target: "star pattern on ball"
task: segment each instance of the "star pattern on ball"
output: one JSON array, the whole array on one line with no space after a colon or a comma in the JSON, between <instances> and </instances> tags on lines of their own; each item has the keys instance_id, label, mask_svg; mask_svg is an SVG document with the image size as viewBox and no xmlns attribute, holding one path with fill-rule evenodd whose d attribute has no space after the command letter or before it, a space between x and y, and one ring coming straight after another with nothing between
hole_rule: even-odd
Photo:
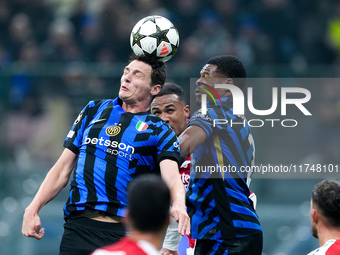
<instances>
[{"instance_id":1,"label":"star pattern on ball","mask_svg":"<svg viewBox=\"0 0 340 255\"><path fill-rule=\"evenodd\" d=\"M168 29L162 30L161 30L159 26L156 26L156 30L157 30L156 32L150 35L150 37L156 38L157 40L157 45L160 44L161 41L169 42L167 35L168 31L169 31Z\"/></svg>"},{"instance_id":2,"label":"star pattern on ball","mask_svg":"<svg viewBox=\"0 0 340 255\"><path fill-rule=\"evenodd\" d=\"M133 37L132 41L132 45L133 45L137 44L140 48L141 47L140 43L141 39L142 39L148 36L140 34L140 31L141 27L140 27L137 32L132 35Z\"/></svg>"},{"instance_id":3,"label":"star pattern on ball","mask_svg":"<svg viewBox=\"0 0 340 255\"><path fill-rule=\"evenodd\" d=\"M130 45L135 55L148 55L156 57L160 61L166 62L173 57L177 50L178 46L179 39L179 35L177 30L171 22L167 19L161 16L153 15L154 16L149 16L139 20L133 28L130 37Z\"/></svg>"}]
</instances>

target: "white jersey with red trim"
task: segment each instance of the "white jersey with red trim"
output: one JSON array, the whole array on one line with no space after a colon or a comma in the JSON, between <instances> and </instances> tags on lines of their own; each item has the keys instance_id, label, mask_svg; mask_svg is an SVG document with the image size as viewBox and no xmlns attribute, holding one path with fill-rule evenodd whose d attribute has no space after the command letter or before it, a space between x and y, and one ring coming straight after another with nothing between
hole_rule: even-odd
<instances>
[{"instance_id":1,"label":"white jersey with red trim","mask_svg":"<svg viewBox=\"0 0 340 255\"><path fill-rule=\"evenodd\" d=\"M322 246L309 253L308 255L339 255L340 253L340 239L332 239L328 241Z\"/></svg>"}]
</instances>

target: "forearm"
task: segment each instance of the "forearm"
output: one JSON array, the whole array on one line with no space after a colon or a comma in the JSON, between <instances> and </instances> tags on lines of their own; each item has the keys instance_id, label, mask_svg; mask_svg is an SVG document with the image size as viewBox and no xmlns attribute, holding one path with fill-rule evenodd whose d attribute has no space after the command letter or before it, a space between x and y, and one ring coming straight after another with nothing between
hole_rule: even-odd
<instances>
[{"instance_id":1,"label":"forearm","mask_svg":"<svg viewBox=\"0 0 340 255\"><path fill-rule=\"evenodd\" d=\"M171 160L163 160L160 164L161 174L163 179L167 184L170 190L172 201L171 215L178 223L178 232L182 235L190 233L190 226L189 217L186 211L185 200L185 189L183 184L180 178L178 166L176 162Z\"/></svg>"},{"instance_id":2,"label":"forearm","mask_svg":"<svg viewBox=\"0 0 340 255\"><path fill-rule=\"evenodd\" d=\"M29 206L25 210L23 218L22 228L22 232L24 236L31 237L35 238L39 240L44 236L45 230L44 228L41 228L41 223L40 218L38 214L42 207L58 195L60 191L64 188L68 181L73 168L76 156L71 150L65 149L60 157L56 163L51 169L46 176L37 193Z\"/></svg>"},{"instance_id":3,"label":"forearm","mask_svg":"<svg viewBox=\"0 0 340 255\"><path fill-rule=\"evenodd\" d=\"M178 139L180 146L180 152L183 162L185 161L187 157L195 151L197 147L204 143L207 137L206 133L201 127L197 126L189 126L186 130L182 132Z\"/></svg>"},{"instance_id":4,"label":"forearm","mask_svg":"<svg viewBox=\"0 0 340 255\"><path fill-rule=\"evenodd\" d=\"M170 191L171 197L172 206L173 206L175 202L176 204L185 206L185 189L180 177L177 163L174 161L168 160L164 160L160 163L161 169L162 177L168 186Z\"/></svg>"},{"instance_id":5,"label":"forearm","mask_svg":"<svg viewBox=\"0 0 340 255\"><path fill-rule=\"evenodd\" d=\"M184 206L185 208L185 188L181 180L180 181L180 177L178 174L178 178L174 179L171 187L169 187L170 189L172 200L172 206Z\"/></svg>"},{"instance_id":6,"label":"forearm","mask_svg":"<svg viewBox=\"0 0 340 255\"><path fill-rule=\"evenodd\" d=\"M75 155L71 152L69 150L65 150L59 159L54 166L50 169L34 198L31 203L26 210L32 210L32 212L38 213L42 207L54 198L55 198L66 185L67 184L74 165Z\"/></svg>"},{"instance_id":7,"label":"forearm","mask_svg":"<svg viewBox=\"0 0 340 255\"><path fill-rule=\"evenodd\" d=\"M30 209L37 212L38 213L45 204L46 204L58 195L59 193L67 183L67 180L61 176L58 176L55 171L54 172L52 168L44 180L34 198L29 206Z\"/></svg>"}]
</instances>

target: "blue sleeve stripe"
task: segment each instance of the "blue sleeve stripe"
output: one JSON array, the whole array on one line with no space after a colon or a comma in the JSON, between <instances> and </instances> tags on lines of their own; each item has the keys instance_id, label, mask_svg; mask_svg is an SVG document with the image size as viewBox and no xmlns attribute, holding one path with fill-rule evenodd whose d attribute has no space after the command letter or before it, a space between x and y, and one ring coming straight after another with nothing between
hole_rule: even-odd
<instances>
[{"instance_id":1,"label":"blue sleeve stripe","mask_svg":"<svg viewBox=\"0 0 340 255\"><path fill-rule=\"evenodd\" d=\"M220 230L214 234L211 238L211 240L221 240L222 238L221 230ZM228 255L228 251L224 251L227 252L223 254L225 255ZM215 244L214 248L216 246Z\"/></svg>"},{"instance_id":2,"label":"blue sleeve stripe","mask_svg":"<svg viewBox=\"0 0 340 255\"><path fill-rule=\"evenodd\" d=\"M242 139L242 140L246 140L244 139L248 136L249 132L247 127L242 127L244 128L241 128L239 132L240 132Z\"/></svg>"},{"instance_id":3,"label":"blue sleeve stripe","mask_svg":"<svg viewBox=\"0 0 340 255\"><path fill-rule=\"evenodd\" d=\"M217 220L214 220L211 224L207 225L199 232L199 236L198 239L199 239L205 236L209 231L210 230L216 227L217 225L216 221L217 222L219 221L219 218L218 217L217 215L214 219L215 219ZM206 218L208 218L207 216ZM218 218L218 219L217 219L215 218Z\"/></svg>"},{"instance_id":4,"label":"blue sleeve stripe","mask_svg":"<svg viewBox=\"0 0 340 255\"><path fill-rule=\"evenodd\" d=\"M211 135L212 131L211 127L205 124L205 121L201 121L197 119L193 120L190 120L189 125L190 126L198 126L203 129L206 133L207 137L209 137Z\"/></svg>"},{"instance_id":5,"label":"blue sleeve stripe","mask_svg":"<svg viewBox=\"0 0 340 255\"><path fill-rule=\"evenodd\" d=\"M255 229L258 230L262 231L262 229L260 225L255 223L245 221L237 220L233 220L234 227L239 228Z\"/></svg>"},{"instance_id":6,"label":"blue sleeve stripe","mask_svg":"<svg viewBox=\"0 0 340 255\"><path fill-rule=\"evenodd\" d=\"M248 164L243 151L240 141L235 132L231 127L229 130L229 124L228 126L228 131L235 145L240 156L243 163L243 165L247 166Z\"/></svg>"},{"instance_id":7,"label":"blue sleeve stripe","mask_svg":"<svg viewBox=\"0 0 340 255\"><path fill-rule=\"evenodd\" d=\"M230 202L230 207L233 212L247 215L255 217L257 220L258 218L258 217L253 211L248 208L238 205L231 203Z\"/></svg>"},{"instance_id":8,"label":"blue sleeve stripe","mask_svg":"<svg viewBox=\"0 0 340 255\"><path fill-rule=\"evenodd\" d=\"M228 195L235 198L245 202L248 203L249 203L249 201L247 197L241 193L228 188L225 188Z\"/></svg>"}]
</instances>

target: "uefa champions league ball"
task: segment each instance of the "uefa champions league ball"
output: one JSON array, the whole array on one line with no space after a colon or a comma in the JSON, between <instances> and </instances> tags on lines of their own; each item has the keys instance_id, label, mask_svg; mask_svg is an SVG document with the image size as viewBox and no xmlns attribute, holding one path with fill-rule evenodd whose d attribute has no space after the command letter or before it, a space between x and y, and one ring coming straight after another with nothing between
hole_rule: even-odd
<instances>
[{"instance_id":1,"label":"uefa champions league ball","mask_svg":"<svg viewBox=\"0 0 340 255\"><path fill-rule=\"evenodd\" d=\"M130 37L130 44L133 51L135 55L148 55L156 57L159 61L165 62L172 58L176 52L178 48L179 44L179 34L177 30L171 22L167 19L161 16L153 15L144 18L137 22L137 23L133 28Z\"/></svg>"}]
</instances>

